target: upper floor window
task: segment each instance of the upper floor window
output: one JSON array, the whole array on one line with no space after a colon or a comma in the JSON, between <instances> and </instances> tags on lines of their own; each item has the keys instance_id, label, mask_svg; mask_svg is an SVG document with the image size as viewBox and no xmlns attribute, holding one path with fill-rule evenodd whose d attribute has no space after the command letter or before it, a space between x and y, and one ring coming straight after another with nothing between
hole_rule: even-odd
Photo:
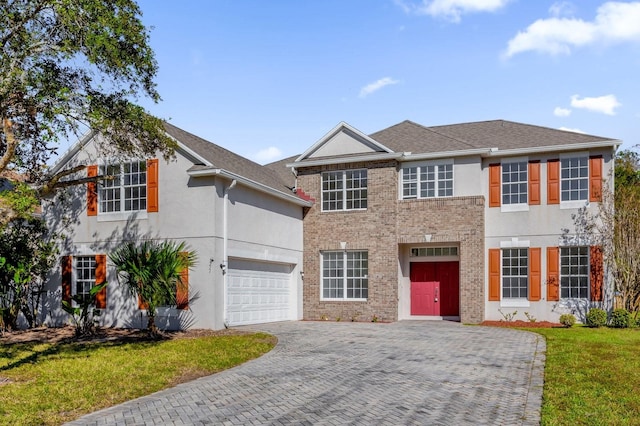
<instances>
[{"instance_id":1,"label":"upper floor window","mask_svg":"<svg viewBox=\"0 0 640 426\"><path fill-rule=\"evenodd\" d=\"M585 157L565 158L561 159L560 163L561 171L561 201L587 201L589 194L589 170L588 157L584 156Z\"/></svg>"},{"instance_id":2,"label":"upper floor window","mask_svg":"<svg viewBox=\"0 0 640 426\"><path fill-rule=\"evenodd\" d=\"M448 163L444 164L429 164L425 165L402 167L402 198L407 199L424 198L449 197L453 196L453 163Z\"/></svg>"},{"instance_id":3,"label":"upper floor window","mask_svg":"<svg viewBox=\"0 0 640 426\"><path fill-rule=\"evenodd\" d=\"M344 171L326 172L322 174L322 211L347 210L367 209L367 169L361 169L359 170L350 170Z\"/></svg>"},{"instance_id":4,"label":"upper floor window","mask_svg":"<svg viewBox=\"0 0 640 426\"><path fill-rule=\"evenodd\" d=\"M519 162L510 162L502 164L502 204L527 204L528 200L528 161L521 161Z\"/></svg>"},{"instance_id":5,"label":"upper floor window","mask_svg":"<svg viewBox=\"0 0 640 426\"><path fill-rule=\"evenodd\" d=\"M115 177L103 181L100 187L99 194L99 199L100 213L106 213L125 212L146 210L147 206L147 169L145 161L132 162L113 165L106 165L100 166L100 174Z\"/></svg>"}]
</instances>

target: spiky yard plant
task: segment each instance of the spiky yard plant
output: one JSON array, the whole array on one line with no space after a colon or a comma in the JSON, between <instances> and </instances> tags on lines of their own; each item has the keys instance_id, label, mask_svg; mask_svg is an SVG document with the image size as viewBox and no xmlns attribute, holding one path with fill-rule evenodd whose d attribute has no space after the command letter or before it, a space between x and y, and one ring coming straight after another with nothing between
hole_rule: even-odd
<instances>
[{"instance_id":1,"label":"spiky yard plant","mask_svg":"<svg viewBox=\"0 0 640 426\"><path fill-rule=\"evenodd\" d=\"M183 302L176 299L178 294L188 294L188 283L182 281L183 271L192 268L196 261L196 254L188 250L185 242L161 241L145 241L138 244L131 242L124 243L108 256L116 267L119 284L124 286L134 295L138 297L140 302L146 309L148 320L147 329L151 335L157 335L158 331L155 321L157 307L175 305Z\"/></svg>"}]
</instances>

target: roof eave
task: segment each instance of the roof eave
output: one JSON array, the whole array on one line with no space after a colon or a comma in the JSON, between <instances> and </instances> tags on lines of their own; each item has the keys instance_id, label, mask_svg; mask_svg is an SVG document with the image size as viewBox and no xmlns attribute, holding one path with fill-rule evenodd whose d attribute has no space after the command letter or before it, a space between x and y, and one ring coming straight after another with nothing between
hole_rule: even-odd
<instances>
[{"instance_id":1,"label":"roof eave","mask_svg":"<svg viewBox=\"0 0 640 426\"><path fill-rule=\"evenodd\" d=\"M406 153L400 152L390 152L392 153L372 154L368 154L346 157L336 157L313 160L306 160L302 162L297 161L293 163L286 164L286 167L293 167L297 168L336 164L374 161L392 159L399 159Z\"/></svg>"},{"instance_id":2,"label":"roof eave","mask_svg":"<svg viewBox=\"0 0 640 426\"><path fill-rule=\"evenodd\" d=\"M605 148L610 147L617 149L623 142L619 140L603 140L605 141L584 142L582 143L556 145L550 146L543 146L523 148L509 149L499 150L501 149L496 148L489 150L485 156L486 157L513 156L542 153L546 153L568 151L574 151L597 148Z\"/></svg>"},{"instance_id":3,"label":"roof eave","mask_svg":"<svg viewBox=\"0 0 640 426\"><path fill-rule=\"evenodd\" d=\"M230 180L234 180L243 185L264 193L271 195L283 200L288 201L303 207L311 207L314 203L302 199L292 194L288 194L263 184L226 170L218 168L208 168L204 169L187 171L189 176L197 178L198 177L219 176Z\"/></svg>"},{"instance_id":4,"label":"roof eave","mask_svg":"<svg viewBox=\"0 0 640 426\"><path fill-rule=\"evenodd\" d=\"M79 138L53 165L50 170L50 174L54 175L59 172L60 172L64 165L68 162L96 135L96 131L90 130Z\"/></svg>"}]
</instances>

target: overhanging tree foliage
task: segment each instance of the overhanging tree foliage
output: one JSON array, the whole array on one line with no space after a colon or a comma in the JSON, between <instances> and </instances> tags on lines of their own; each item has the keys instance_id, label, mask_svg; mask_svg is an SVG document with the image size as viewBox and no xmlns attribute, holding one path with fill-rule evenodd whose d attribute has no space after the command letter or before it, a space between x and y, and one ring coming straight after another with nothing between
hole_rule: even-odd
<instances>
[{"instance_id":1,"label":"overhanging tree foliage","mask_svg":"<svg viewBox=\"0 0 640 426\"><path fill-rule=\"evenodd\" d=\"M133 157L149 156L161 151L167 158L173 156L174 142L164 133L161 120L148 114L137 102L143 96L157 103L160 99L154 80L157 73L157 64L150 46L148 30L141 21L141 11L134 0L0 0L0 173L8 169L28 176L30 182L36 183L39 195L48 194L58 187L76 183L60 179L82 170L83 164L60 172L55 176L47 176L45 164L56 153L60 140L73 139L88 129L104 134L107 143L99 148L107 152L117 152ZM10 199L0 196L0 226L18 216Z\"/></svg>"}]
</instances>

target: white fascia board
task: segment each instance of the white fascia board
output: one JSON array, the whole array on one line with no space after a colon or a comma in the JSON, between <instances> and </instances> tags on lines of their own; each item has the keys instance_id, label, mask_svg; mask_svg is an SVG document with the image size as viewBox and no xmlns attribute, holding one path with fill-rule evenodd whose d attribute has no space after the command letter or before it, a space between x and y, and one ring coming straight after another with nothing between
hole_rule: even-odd
<instances>
[{"instance_id":1,"label":"white fascia board","mask_svg":"<svg viewBox=\"0 0 640 426\"><path fill-rule=\"evenodd\" d=\"M404 153L402 157L402 161L411 161L424 160L446 158L469 156L479 155L482 156L489 155L491 151L497 148L477 148L479 149L474 149L451 151L437 152L417 154L408 153Z\"/></svg>"},{"instance_id":2,"label":"white fascia board","mask_svg":"<svg viewBox=\"0 0 640 426\"><path fill-rule=\"evenodd\" d=\"M367 154L345 157L336 157L313 160L309 160L302 162L295 162L286 164L286 167L291 167L295 168L316 166L347 163L362 162L366 162L391 159L399 159L405 155L401 152L396 153L391 151L391 153Z\"/></svg>"},{"instance_id":3,"label":"white fascia board","mask_svg":"<svg viewBox=\"0 0 640 426\"><path fill-rule=\"evenodd\" d=\"M212 167L214 165L213 164L197 153L185 145L184 144L167 133L167 137L168 136L172 139L178 144L178 148L199 161L203 164L208 167Z\"/></svg>"},{"instance_id":4,"label":"white fascia board","mask_svg":"<svg viewBox=\"0 0 640 426\"><path fill-rule=\"evenodd\" d=\"M287 201L292 202L300 206L307 207L311 207L313 203L302 199L292 194L288 194L277 190L268 186L220 168L211 168L209 169L205 169L189 171L187 172L189 176L194 177L221 176L230 180L234 180L243 185L257 190Z\"/></svg>"},{"instance_id":5,"label":"white fascia board","mask_svg":"<svg viewBox=\"0 0 640 426\"><path fill-rule=\"evenodd\" d=\"M322 137L309 148L300 155L295 161L298 162L304 159L309 155L310 155L314 152L320 147L343 129L346 129L352 132L366 140L366 141L388 153L392 153L393 151L347 123L342 121Z\"/></svg>"},{"instance_id":6,"label":"white fascia board","mask_svg":"<svg viewBox=\"0 0 640 426\"><path fill-rule=\"evenodd\" d=\"M597 148L613 147L615 149L623 143L619 140L607 140L605 141L587 142L585 143L569 144L549 146L541 146L535 147L500 150L496 148L489 151L484 157L512 156L541 153L550 153L554 152L586 150Z\"/></svg>"},{"instance_id":7,"label":"white fascia board","mask_svg":"<svg viewBox=\"0 0 640 426\"><path fill-rule=\"evenodd\" d=\"M50 174L54 175L60 172L64 165L69 161L97 134L92 130L90 130L82 136L55 162L50 170Z\"/></svg>"}]
</instances>

